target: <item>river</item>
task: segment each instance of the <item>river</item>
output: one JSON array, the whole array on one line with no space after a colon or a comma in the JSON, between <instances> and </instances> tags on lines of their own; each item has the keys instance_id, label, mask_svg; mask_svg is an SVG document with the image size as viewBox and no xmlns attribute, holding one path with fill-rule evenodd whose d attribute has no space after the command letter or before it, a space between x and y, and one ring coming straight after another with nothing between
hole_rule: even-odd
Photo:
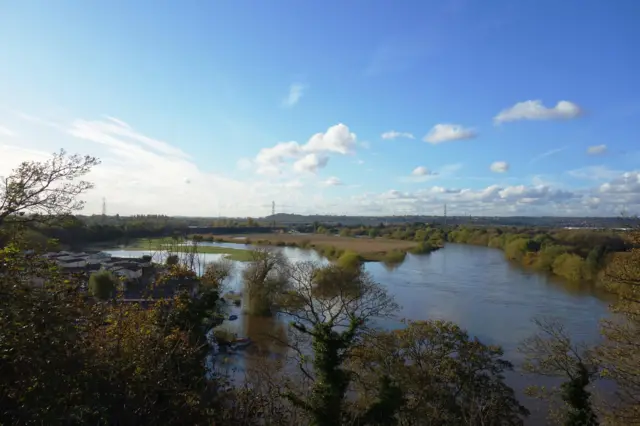
<instances>
[{"instance_id":1,"label":"river","mask_svg":"<svg viewBox=\"0 0 640 426\"><path fill-rule=\"evenodd\" d=\"M501 345L504 350L504 358L518 366L523 360L516 348L521 341L535 333L536 328L532 321L536 316L551 316L561 320L574 340L595 343L599 338L599 321L608 316L608 303L612 300L603 292L586 283L569 283L524 269L505 260L503 252L497 249L461 244L447 244L444 248L428 255L408 255L403 263L393 268L380 263L366 263L365 268L378 282L386 286L401 307L396 319L385 321L382 325L389 328L398 327L400 318L415 320L440 319L453 321L487 344ZM230 324L231 330L250 337L266 350L274 350L262 336L265 332L280 334L285 332L283 322L245 317L237 310L231 313L240 314L238 320ZM541 406L522 394L526 386L532 384L557 384L552 380L528 377L517 371L507 375L507 381L516 391L521 402L533 411ZM281 248L291 260L321 260L315 252L293 248ZM118 250L106 250L116 256L141 256L144 252L126 252ZM230 286L240 291L240 266L236 275L231 281ZM242 358L231 361L234 368L242 369ZM206 261L215 260L222 255L204 255ZM540 414L533 413L529 422L542 419ZM226 246L245 247L244 245L226 244Z\"/></svg>"}]
</instances>

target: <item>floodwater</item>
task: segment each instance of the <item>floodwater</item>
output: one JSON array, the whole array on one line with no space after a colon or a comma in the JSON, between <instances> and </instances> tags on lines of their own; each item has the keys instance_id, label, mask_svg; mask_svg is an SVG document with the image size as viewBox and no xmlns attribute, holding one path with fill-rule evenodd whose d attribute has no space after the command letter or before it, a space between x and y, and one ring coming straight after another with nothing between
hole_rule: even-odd
<instances>
[{"instance_id":1,"label":"floodwater","mask_svg":"<svg viewBox=\"0 0 640 426\"><path fill-rule=\"evenodd\" d=\"M366 263L365 268L378 282L387 287L401 308L396 319L384 321L381 325L387 328L400 327L401 318L413 320L440 319L453 321L486 344L500 345L504 350L504 357L518 367L523 358L516 349L521 341L537 331L532 319L543 316L558 318L575 341L594 343L599 340L599 321L608 316L608 303L612 300L603 292L586 283L569 283L524 269L507 261L500 250L476 246L448 243L443 249L427 255L408 255L403 263L393 268L380 263ZM239 318L226 324L230 331L253 339L259 352L267 351L275 356L282 355L269 336L286 337L286 322L277 318L250 318L235 307L230 314L237 314ZM533 384L558 384L552 380L523 375L519 370L507 375L508 382L516 391L521 402L533 411L540 406L522 394L524 387ZM280 248L292 260L321 260L314 252L293 248ZM227 360L234 369L242 370L248 355L236 355ZM228 285L241 291L240 264L237 273ZM110 251L114 255L141 256L142 252ZM206 261L215 260L222 255L204 255ZM541 420L541 414L534 413L531 418ZM228 246L246 248L240 244L224 244Z\"/></svg>"}]
</instances>

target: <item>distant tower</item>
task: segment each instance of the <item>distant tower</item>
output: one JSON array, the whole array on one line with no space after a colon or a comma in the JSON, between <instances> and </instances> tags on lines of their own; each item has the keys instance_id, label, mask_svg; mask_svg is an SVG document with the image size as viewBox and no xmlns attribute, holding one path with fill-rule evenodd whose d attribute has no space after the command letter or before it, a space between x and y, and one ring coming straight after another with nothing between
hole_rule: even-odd
<instances>
[{"instance_id":1,"label":"distant tower","mask_svg":"<svg viewBox=\"0 0 640 426\"><path fill-rule=\"evenodd\" d=\"M106 217L107 211L106 202L106 198L103 197L102 202L102 216L105 217Z\"/></svg>"},{"instance_id":2,"label":"distant tower","mask_svg":"<svg viewBox=\"0 0 640 426\"><path fill-rule=\"evenodd\" d=\"M445 202L444 207L444 224L446 227L447 221L447 206Z\"/></svg>"}]
</instances>

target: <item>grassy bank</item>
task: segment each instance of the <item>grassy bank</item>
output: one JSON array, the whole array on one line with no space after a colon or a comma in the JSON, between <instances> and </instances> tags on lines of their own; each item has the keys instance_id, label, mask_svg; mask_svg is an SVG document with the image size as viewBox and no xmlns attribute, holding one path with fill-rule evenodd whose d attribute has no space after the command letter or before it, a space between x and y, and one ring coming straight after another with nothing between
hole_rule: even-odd
<instances>
[{"instance_id":1,"label":"grassy bank","mask_svg":"<svg viewBox=\"0 0 640 426\"><path fill-rule=\"evenodd\" d=\"M204 240L211 238L216 241L285 247L294 247L314 250L323 256L331 260L338 260L345 252L356 253L362 262L379 262L398 263L404 260L407 253L418 254L427 254L440 248L439 246L409 241L402 241L383 238L359 238L317 234L254 234L244 236L246 239L239 239L234 235L228 235L212 237L202 236Z\"/></svg>"},{"instance_id":2,"label":"grassy bank","mask_svg":"<svg viewBox=\"0 0 640 426\"><path fill-rule=\"evenodd\" d=\"M186 245L181 242L177 242L170 238L154 238L152 239L141 239L133 241L131 244L123 247L123 250L138 251L154 251L158 250L169 249L174 252L189 252L194 251L194 246L187 244ZM251 250L222 247L198 245L197 252L201 254L224 254L228 259L236 261L249 261L252 259L251 254Z\"/></svg>"}]
</instances>

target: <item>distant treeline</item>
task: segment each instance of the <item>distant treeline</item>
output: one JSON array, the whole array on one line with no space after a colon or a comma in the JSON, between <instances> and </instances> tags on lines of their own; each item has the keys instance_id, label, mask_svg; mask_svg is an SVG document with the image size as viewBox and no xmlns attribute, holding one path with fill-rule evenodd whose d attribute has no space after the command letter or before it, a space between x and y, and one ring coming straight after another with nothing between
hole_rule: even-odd
<instances>
[{"instance_id":1,"label":"distant treeline","mask_svg":"<svg viewBox=\"0 0 640 426\"><path fill-rule=\"evenodd\" d=\"M315 229L315 233L337 234L344 236L356 236L381 237L413 241L438 246L445 242L479 245L503 250L506 258L542 272L551 273L573 281L597 279L598 274L613 256L620 255L630 248L624 232L582 229L550 229L526 227L472 227L468 226L436 227L421 222L403 225L349 226L328 226L318 225Z\"/></svg>"},{"instance_id":2,"label":"distant treeline","mask_svg":"<svg viewBox=\"0 0 640 426\"><path fill-rule=\"evenodd\" d=\"M241 222L225 219L213 221L209 218L208 223L201 221L202 225L192 225L193 219L172 217L157 215L123 217L113 216L82 216L72 217L50 226L45 223L34 223L27 226L28 230L22 234L33 244L44 245L50 239L56 239L62 245L74 248L97 243L112 242L120 244L126 244L135 239L171 236L177 236L184 237L190 234L201 233L218 235L233 233L263 233L272 232L273 228L249 218ZM4 237L0 234L0 243L11 236L11 223L6 223L2 230Z\"/></svg>"}]
</instances>

